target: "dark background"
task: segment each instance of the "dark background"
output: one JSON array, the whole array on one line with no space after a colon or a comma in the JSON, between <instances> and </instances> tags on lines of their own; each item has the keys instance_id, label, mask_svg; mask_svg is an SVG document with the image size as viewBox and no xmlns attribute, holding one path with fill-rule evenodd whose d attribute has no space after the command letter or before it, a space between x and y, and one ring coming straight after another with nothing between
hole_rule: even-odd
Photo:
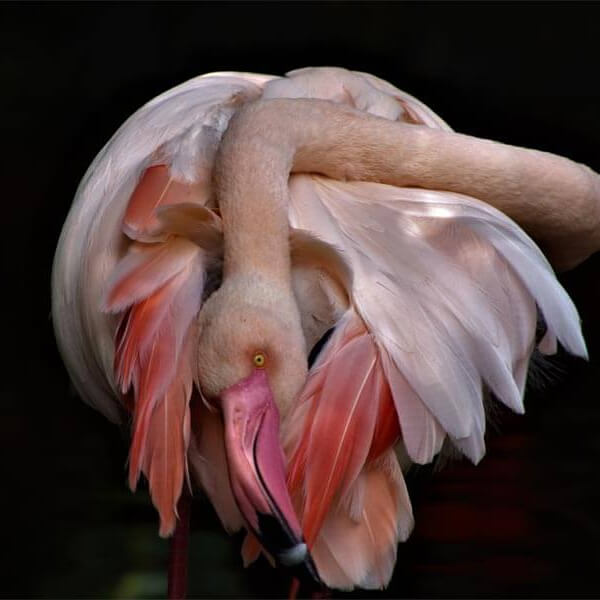
<instances>
[{"instance_id":1,"label":"dark background","mask_svg":"<svg viewBox=\"0 0 600 600\"><path fill-rule=\"evenodd\" d=\"M0 94L2 130L2 248L4 315L4 347L0 431L4 501L0 593L6 597L161 597L167 544L157 537L157 519L144 490L130 495L125 484L126 435L74 397L55 347L50 320L49 278L54 248L76 186L91 160L124 119L148 99L185 79L208 71L239 70L280 74L297 67L331 65L372 72L420 98L460 132L563 154L600 171L600 138L597 4L275 3L222 3L216 4L1 4L0 9ZM592 359L589 365L563 356L553 362L545 388L528 393L525 418L502 413L488 439L488 455L477 468L460 461L435 474L424 467L409 477L417 524L410 541L399 548L398 568L388 591L355 595L373 597L600 597L600 487L598 481L600 411L597 390L599 333L596 312L600 297L598 256L561 278L580 309ZM239 542L224 535L208 503L195 499L191 593L198 597L285 596L289 580L263 564L244 572L240 565Z\"/></svg>"}]
</instances>

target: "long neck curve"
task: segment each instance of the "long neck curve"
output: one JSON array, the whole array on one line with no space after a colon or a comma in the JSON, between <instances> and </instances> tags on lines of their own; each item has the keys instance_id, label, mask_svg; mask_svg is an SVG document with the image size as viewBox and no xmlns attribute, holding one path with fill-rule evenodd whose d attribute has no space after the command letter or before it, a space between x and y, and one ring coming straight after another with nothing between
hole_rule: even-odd
<instances>
[{"instance_id":1,"label":"long neck curve","mask_svg":"<svg viewBox=\"0 0 600 600\"><path fill-rule=\"evenodd\" d=\"M232 119L224 135L216 157L214 177L224 231L224 278L236 274L251 274L257 272L288 283L290 277L289 234L287 213L288 197L288 179L292 167L293 151L293 138L279 129L278 140L274 142L272 132L267 128L263 130L264 123L256 123L243 107Z\"/></svg>"},{"instance_id":2,"label":"long neck curve","mask_svg":"<svg viewBox=\"0 0 600 600\"><path fill-rule=\"evenodd\" d=\"M288 245L288 179L291 172L312 172L343 180L360 180L449 191L466 194L491 204L515 220L551 254L558 245L563 252L565 242L583 245L573 252L590 253L598 248L600 216L600 180L597 174L582 165L549 153L510 146L465 135L387 120L330 101L305 99L272 99L253 102L241 108L232 119L221 143L215 166L215 179L225 231L234 231L235 235L225 236L225 275L258 267L262 272L289 279L289 252L280 250ZM593 245L593 249L585 249L584 244Z\"/></svg>"}]
</instances>

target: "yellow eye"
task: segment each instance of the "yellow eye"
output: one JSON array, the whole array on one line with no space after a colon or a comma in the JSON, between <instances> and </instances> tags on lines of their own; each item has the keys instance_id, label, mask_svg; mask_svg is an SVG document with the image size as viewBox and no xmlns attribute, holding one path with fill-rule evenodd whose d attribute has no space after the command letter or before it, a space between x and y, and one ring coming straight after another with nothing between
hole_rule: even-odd
<instances>
[{"instance_id":1,"label":"yellow eye","mask_svg":"<svg viewBox=\"0 0 600 600\"><path fill-rule=\"evenodd\" d=\"M260 352L256 352L253 358L253 361L254 365L258 368L264 368L266 363L266 358L264 354Z\"/></svg>"}]
</instances>

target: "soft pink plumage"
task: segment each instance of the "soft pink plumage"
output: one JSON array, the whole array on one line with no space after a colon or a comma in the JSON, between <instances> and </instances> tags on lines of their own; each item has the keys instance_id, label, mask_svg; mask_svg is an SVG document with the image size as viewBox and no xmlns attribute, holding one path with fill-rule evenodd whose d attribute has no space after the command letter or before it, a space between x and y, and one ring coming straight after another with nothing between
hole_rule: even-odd
<instances>
[{"instance_id":1,"label":"soft pink plumage","mask_svg":"<svg viewBox=\"0 0 600 600\"><path fill-rule=\"evenodd\" d=\"M212 74L193 79L149 102L124 124L94 162L83 181L61 237L53 275L53 314L58 341L72 377L83 398L115 421L127 407L133 415L130 485L144 472L161 519L160 535L170 535L176 524L176 506L189 467L193 482L205 490L229 532L244 526L251 530L243 549L246 563L257 557L261 525L242 489L264 494L268 505L278 495L278 465L266 457L245 473L242 463L264 439L261 422L252 427L257 439L236 439L211 403L250 375L256 355L265 358L270 389L255 397L259 410L281 413L282 446L287 455L289 491L321 579L331 587L385 587L393 572L397 543L411 534L412 512L401 467L433 460L447 438L475 463L485 454L484 389L520 413L527 370L534 347L538 308L548 328L539 349L552 352L558 339L574 355L587 355L576 310L537 245L500 208L530 231L560 266L572 266L598 248L585 214L598 198L600 187L596 174L565 159L454 134L440 118L413 97L368 74L327 68L297 70L283 78L241 73ZM307 376L306 357L313 344L332 326L336 330ZM285 564L303 560L285 550L274 558ZM560 205L567 196L571 204L564 215ZM295 519L286 517L293 538ZM123 398L133 389L133 405ZM564 239L576 240L565 251Z\"/></svg>"}]
</instances>

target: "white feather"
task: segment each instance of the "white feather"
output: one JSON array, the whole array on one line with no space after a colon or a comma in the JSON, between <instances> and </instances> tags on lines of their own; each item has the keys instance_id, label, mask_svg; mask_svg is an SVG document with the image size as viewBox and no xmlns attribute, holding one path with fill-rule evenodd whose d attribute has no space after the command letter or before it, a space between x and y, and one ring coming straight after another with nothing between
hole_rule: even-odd
<instances>
[{"instance_id":1,"label":"white feather","mask_svg":"<svg viewBox=\"0 0 600 600\"><path fill-rule=\"evenodd\" d=\"M587 356L577 311L537 246L515 223L489 205L459 194L360 182L339 182L307 174L290 177L289 225L303 229L334 247L353 272L348 280L350 309L361 315L376 343L400 422L403 446L413 462L428 463L440 450L446 434L475 463L485 454L484 383L503 402L517 412L523 412L523 395L528 362L534 347L537 304L549 328L539 349L554 352L557 338L572 354ZM60 348L72 378L82 397L112 420L119 420L118 389L113 370L115 315L103 313L101 300L108 285L127 274L138 262L134 251L117 267L128 245L121 223L129 200L146 167L167 162L175 179L202 184L201 202L209 204L212 200L212 165L223 133L237 108L259 98L315 98L345 104L379 117L450 131L448 124L414 97L371 75L334 68L293 70L284 78L247 73L213 73L192 79L148 102L124 123L95 159L82 181L59 242L53 270L53 319ZM328 515L322 542L313 549L317 564L329 564L328 580L340 587L380 587L388 582L395 560L397 539L406 539L412 526L412 511L396 458L389 465L389 483L398 508L379 524L380 539L373 538L365 545L382 549L374 563L367 550L350 547L335 521L342 513ZM301 309L305 335L311 344L347 310L347 297L339 293L340 283L309 265L298 264L293 275L295 293ZM192 440L194 472L212 498L225 493L227 501L217 509L226 527L234 531L243 523L230 489L221 439L213 440L215 467L204 461L202 441ZM365 470L341 503L347 519L369 525L363 509L368 501ZM205 265L199 263L193 288L176 299L188 322L199 305ZM298 444L301 435L284 421L281 426L290 447ZM295 411L304 420L308 404ZM140 287L135 298L148 292Z\"/></svg>"},{"instance_id":2,"label":"white feather","mask_svg":"<svg viewBox=\"0 0 600 600\"><path fill-rule=\"evenodd\" d=\"M115 317L101 312L98 299L102 297L106 284L125 248L121 225L126 206L143 170L155 160L171 157L180 173L187 179L192 177L198 161L210 159L213 145L225 128L232 113L232 106L260 97L261 86L272 77L226 73L205 75L186 82L148 102L126 121L96 157L82 180L60 238L53 267L53 320L59 347L76 388L83 398L113 421L120 420L117 389L113 375L113 336L116 325ZM195 148L194 140L210 140L209 148Z\"/></svg>"},{"instance_id":3,"label":"white feather","mask_svg":"<svg viewBox=\"0 0 600 600\"><path fill-rule=\"evenodd\" d=\"M533 349L536 301L550 328L571 353L586 355L576 310L536 245L514 222L489 206L466 196L361 182L337 182L314 176L295 176L291 182L291 220L294 226L305 228L342 249L354 272L353 302L380 345L426 407L466 455L476 462L484 455L485 417L482 394L482 380L510 407L522 413L523 369L516 371ZM428 460L432 447L425 440L432 427L424 426L422 437L414 439L406 446L413 460ZM447 249L469 243L475 252L461 256ZM448 234L456 238L440 244Z\"/></svg>"}]
</instances>

